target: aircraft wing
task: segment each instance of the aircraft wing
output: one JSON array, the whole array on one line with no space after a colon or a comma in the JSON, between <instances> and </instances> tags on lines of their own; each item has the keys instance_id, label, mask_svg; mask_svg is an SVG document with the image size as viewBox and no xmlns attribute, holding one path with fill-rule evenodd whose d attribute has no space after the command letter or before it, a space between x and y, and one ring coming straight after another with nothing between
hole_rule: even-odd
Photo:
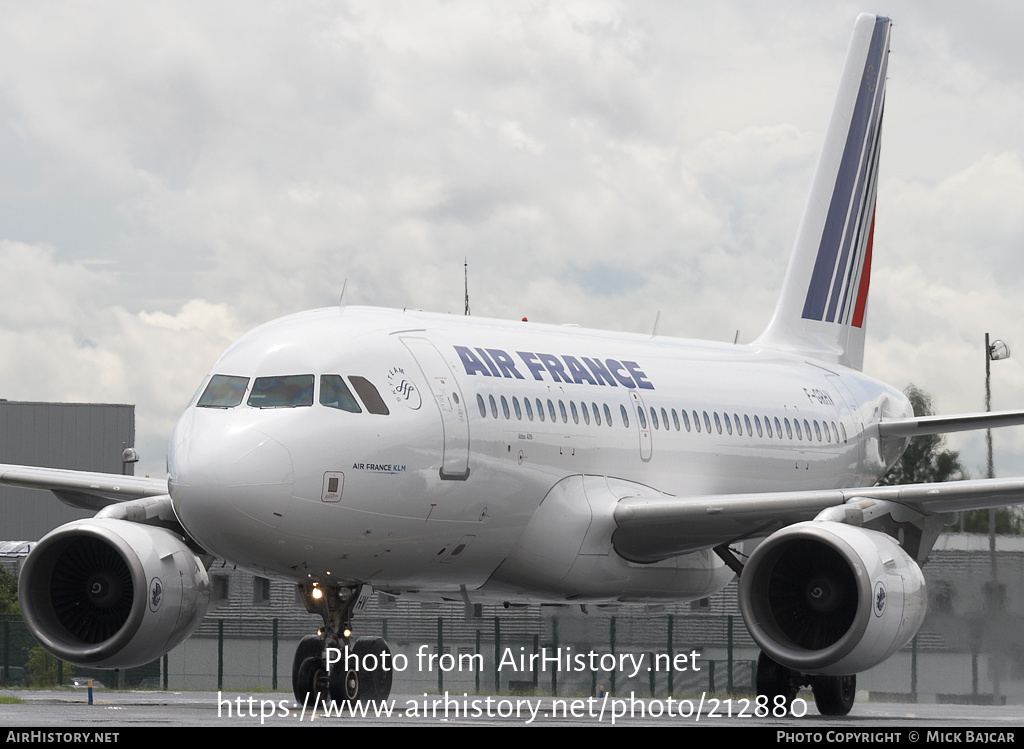
<instances>
[{"instance_id":1,"label":"aircraft wing","mask_svg":"<svg viewBox=\"0 0 1024 749\"><path fill-rule=\"evenodd\" d=\"M981 509L1024 503L1024 477L894 486L882 486L827 490L686 497L625 497L617 502L614 512L615 530L612 535L612 544L621 556L635 562L653 562L672 556L750 538L765 536L790 524L812 519L823 510L843 505L851 500L866 498L892 501L923 515L937 515L950 512Z\"/></svg>"},{"instance_id":2,"label":"aircraft wing","mask_svg":"<svg viewBox=\"0 0 1024 749\"><path fill-rule=\"evenodd\" d=\"M0 484L50 490L64 503L76 508L97 511L109 505L145 497L166 495L168 491L166 479L159 479L126 475L97 473L40 467L0 464Z\"/></svg>"}]
</instances>

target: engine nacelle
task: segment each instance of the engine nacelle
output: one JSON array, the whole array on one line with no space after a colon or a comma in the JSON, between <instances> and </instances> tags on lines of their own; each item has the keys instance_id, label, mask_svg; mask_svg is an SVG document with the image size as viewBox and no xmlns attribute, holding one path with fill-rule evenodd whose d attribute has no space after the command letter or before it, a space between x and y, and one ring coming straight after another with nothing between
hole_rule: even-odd
<instances>
[{"instance_id":1,"label":"engine nacelle","mask_svg":"<svg viewBox=\"0 0 1024 749\"><path fill-rule=\"evenodd\" d=\"M922 624L927 608L925 581L920 568L890 535L836 522L803 522L788 527L770 536L755 549L744 568L739 583L739 606L750 634L762 650L777 663L807 674L849 675L861 672L883 661L912 639Z\"/></svg>"},{"instance_id":2,"label":"engine nacelle","mask_svg":"<svg viewBox=\"0 0 1024 749\"><path fill-rule=\"evenodd\" d=\"M109 518L95 518L68 523L47 534L30 553L22 569L19 584L19 601L23 617L32 634L49 651L61 659L82 666L102 668L128 668L146 663L164 654L188 637L204 617L210 598L209 577L201 561L178 536L162 528Z\"/></svg>"}]
</instances>

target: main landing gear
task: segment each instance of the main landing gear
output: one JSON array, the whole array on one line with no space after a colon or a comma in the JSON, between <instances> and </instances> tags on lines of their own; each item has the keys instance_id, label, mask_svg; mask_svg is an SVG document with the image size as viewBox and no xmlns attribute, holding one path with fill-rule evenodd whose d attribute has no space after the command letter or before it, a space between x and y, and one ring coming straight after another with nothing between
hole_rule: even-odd
<instances>
[{"instance_id":1,"label":"main landing gear","mask_svg":"<svg viewBox=\"0 0 1024 749\"><path fill-rule=\"evenodd\" d=\"M811 686L817 709L822 715L833 716L843 716L849 713L855 701L856 687L856 675L840 676L811 675L803 674L777 663L763 652L758 657L756 684L757 694L768 697L768 708L771 714L774 707L783 705L788 709L801 687Z\"/></svg>"},{"instance_id":2,"label":"main landing gear","mask_svg":"<svg viewBox=\"0 0 1024 749\"><path fill-rule=\"evenodd\" d=\"M352 642L350 625L352 613L359 601L364 599L361 593L362 586L350 587L324 586L317 583L303 583L298 587L307 611L321 615L325 624L319 634L304 636L295 652L292 670L293 693L298 703L312 706L318 702L360 702L384 700L390 695L392 685L391 654L386 641L378 637L361 637Z\"/></svg>"}]
</instances>

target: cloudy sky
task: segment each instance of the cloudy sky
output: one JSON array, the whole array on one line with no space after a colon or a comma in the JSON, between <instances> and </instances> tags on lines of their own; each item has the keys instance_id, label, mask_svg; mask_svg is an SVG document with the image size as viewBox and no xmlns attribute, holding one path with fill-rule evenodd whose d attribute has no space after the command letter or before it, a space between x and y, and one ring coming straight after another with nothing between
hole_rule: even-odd
<instances>
[{"instance_id":1,"label":"cloudy sky","mask_svg":"<svg viewBox=\"0 0 1024 749\"><path fill-rule=\"evenodd\" d=\"M806 3L486 0L364 2L0 3L0 398L136 403L140 471L162 476L166 442L176 417L222 349L244 331L278 315L335 303L347 278L346 302L462 313L462 260L468 257L472 314L649 333L660 310L660 334L749 342L771 315L856 16L864 9L894 18L865 369L901 388L912 381L930 391L942 413L984 409L984 333L1005 338L1019 355L993 366L993 408L1024 407L1024 125L1024 4L1014 1L952 2ZM999 474L1024 474L1024 429L996 432ZM950 440L975 476L984 472L984 441L980 435Z\"/></svg>"}]
</instances>

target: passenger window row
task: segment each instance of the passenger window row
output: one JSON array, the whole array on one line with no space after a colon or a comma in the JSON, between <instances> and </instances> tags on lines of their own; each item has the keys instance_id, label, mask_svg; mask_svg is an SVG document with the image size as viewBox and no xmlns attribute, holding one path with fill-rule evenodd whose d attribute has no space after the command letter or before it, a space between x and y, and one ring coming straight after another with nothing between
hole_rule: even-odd
<instances>
[{"instance_id":1,"label":"passenger window row","mask_svg":"<svg viewBox=\"0 0 1024 749\"><path fill-rule=\"evenodd\" d=\"M760 415L739 414L734 412L731 416L726 412L703 412L681 410L678 414L675 408L668 411L663 407L659 410L654 407L649 407L650 423L653 429L696 431L711 433L713 421L716 433L723 434L753 437L755 432L760 437L833 443L846 442L848 438L844 425L835 421L781 417L764 415L763 422ZM647 419L643 409L638 407L638 414L642 426L646 427ZM671 427L669 419L671 413Z\"/></svg>"},{"instance_id":2,"label":"passenger window row","mask_svg":"<svg viewBox=\"0 0 1024 749\"><path fill-rule=\"evenodd\" d=\"M593 401L588 408L587 403L581 402L578 408L576 402L569 402L568 411L565 402L559 399L557 415L555 403L552 399L546 399L546 403L539 398L534 399L524 398L521 404L518 397L513 397L510 402L504 394L496 400L494 395L489 395L486 403L482 394L477 394L477 402L481 417L486 418L489 411L493 418L498 418L499 406L505 419L511 419L513 411L517 420L534 421L546 422L549 418L552 423L557 422L559 414L563 423L568 423L570 415L574 423L579 424L581 419L586 426L591 424L613 426L611 409L606 403L601 407ZM620 416L629 425L625 406L620 406Z\"/></svg>"},{"instance_id":3,"label":"passenger window row","mask_svg":"<svg viewBox=\"0 0 1024 749\"><path fill-rule=\"evenodd\" d=\"M835 421L765 416L733 413L702 412L650 407L648 411L638 405L636 413L641 428L681 432L712 433L713 429L719 434L754 437L755 432L760 437L832 443L847 442L848 437L844 425ZM612 426L612 412L606 403L600 409L596 402L580 402L557 400L557 407L552 399L536 399L512 397L511 404L506 396L488 395L486 401L482 394L477 394L477 403L481 417L499 418L499 407L503 418L530 421L546 421L568 423L571 418L574 424L580 423ZM624 427L629 427L629 413L625 405L620 405L619 418Z\"/></svg>"},{"instance_id":4,"label":"passenger window row","mask_svg":"<svg viewBox=\"0 0 1024 749\"><path fill-rule=\"evenodd\" d=\"M290 408L311 406L313 402L315 375L268 376L256 378L249 391L249 377L222 375L213 376L197 402L197 407L228 409L240 405L248 391L249 395L245 405L256 408ZM342 376L335 374L320 375L319 403L324 406L353 413L361 413L360 400L369 414L388 415L389 410L375 386L366 378L356 375L349 375L348 380L359 399L354 396Z\"/></svg>"}]
</instances>

